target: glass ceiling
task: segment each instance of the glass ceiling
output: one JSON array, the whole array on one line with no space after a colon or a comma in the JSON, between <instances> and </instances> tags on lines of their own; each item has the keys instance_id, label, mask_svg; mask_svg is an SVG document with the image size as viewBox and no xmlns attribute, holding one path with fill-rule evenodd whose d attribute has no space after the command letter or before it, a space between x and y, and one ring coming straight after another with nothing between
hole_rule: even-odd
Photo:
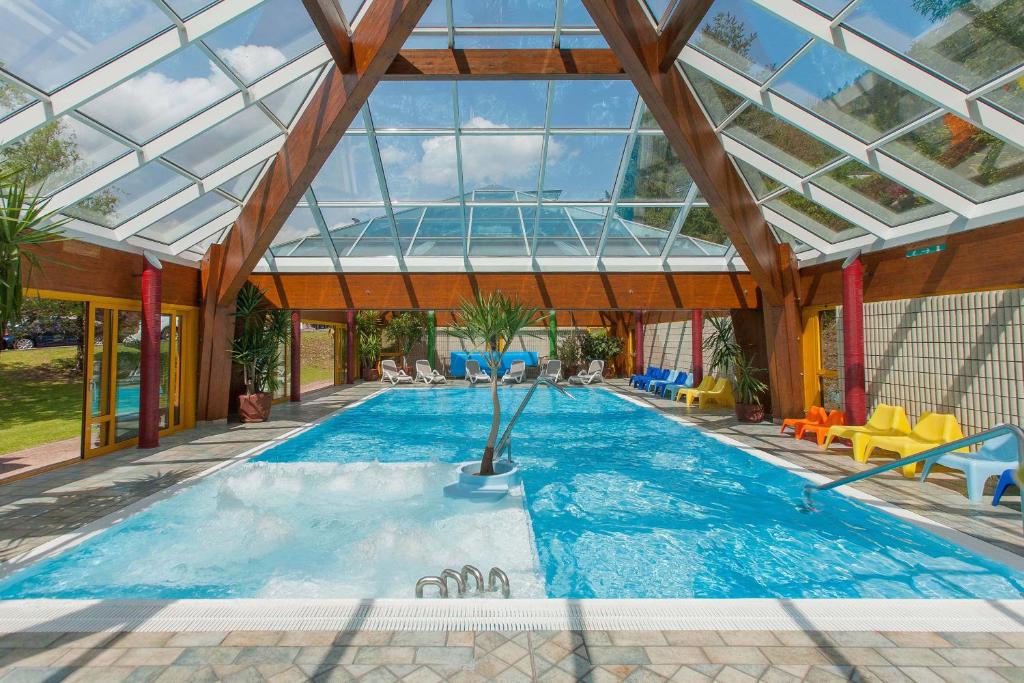
<instances>
[{"instance_id":1,"label":"glass ceiling","mask_svg":"<svg viewBox=\"0 0 1024 683\"><path fill-rule=\"evenodd\" d=\"M1024 216L1024 0L716 0L676 62L779 240L791 243L803 262L842 258L851 251L875 249ZM719 270L744 267L707 204L628 80L586 81L382 81L289 218L258 268L283 271L490 269ZM0 15L9 39L0 44L0 167L23 169L66 217L71 235L124 248L152 250L167 258L197 262L210 244L223 240L257 180L283 143L331 59L300 0L120 0L95 4L61 0L0 0ZM473 48L608 47L580 0L433 0L405 48ZM677 4L668 0L630 0L644 3L653 24L662 26ZM348 22L356 27L371 0L341 0Z\"/></svg>"}]
</instances>

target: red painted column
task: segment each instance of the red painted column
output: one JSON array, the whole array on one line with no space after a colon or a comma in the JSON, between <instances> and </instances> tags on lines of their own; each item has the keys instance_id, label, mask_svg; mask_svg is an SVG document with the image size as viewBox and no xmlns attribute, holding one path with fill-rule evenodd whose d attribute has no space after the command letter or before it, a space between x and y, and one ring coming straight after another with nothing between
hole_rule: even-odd
<instances>
[{"instance_id":1,"label":"red painted column","mask_svg":"<svg viewBox=\"0 0 1024 683\"><path fill-rule=\"evenodd\" d=\"M146 254L143 258L143 269L141 283L141 326L139 421L138 448L156 448L159 444L159 423L160 357L162 266L156 257Z\"/></svg>"},{"instance_id":2,"label":"red painted column","mask_svg":"<svg viewBox=\"0 0 1024 683\"><path fill-rule=\"evenodd\" d=\"M291 402L299 402L301 399L301 315L299 310L292 310L291 315L290 370L291 374L290 399Z\"/></svg>"},{"instance_id":3,"label":"red painted column","mask_svg":"<svg viewBox=\"0 0 1024 683\"><path fill-rule=\"evenodd\" d=\"M843 267L843 288L842 303L845 411L848 424L861 425L866 422L866 401L865 378L863 294L863 266L858 256Z\"/></svg>"},{"instance_id":4,"label":"red painted column","mask_svg":"<svg viewBox=\"0 0 1024 683\"><path fill-rule=\"evenodd\" d=\"M351 309L347 310L346 321L346 383L351 384L355 382L355 365L356 361L355 356L355 311Z\"/></svg>"},{"instance_id":5,"label":"red painted column","mask_svg":"<svg viewBox=\"0 0 1024 683\"><path fill-rule=\"evenodd\" d=\"M691 361L692 383L695 388L703 379L703 309L693 309L691 313Z\"/></svg>"},{"instance_id":6,"label":"red painted column","mask_svg":"<svg viewBox=\"0 0 1024 683\"><path fill-rule=\"evenodd\" d=\"M638 374L644 372L644 353L643 349L644 341L644 323L642 310L634 313L635 324L634 341L635 339L634 358L635 368L634 372Z\"/></svg>"}]
</instances>

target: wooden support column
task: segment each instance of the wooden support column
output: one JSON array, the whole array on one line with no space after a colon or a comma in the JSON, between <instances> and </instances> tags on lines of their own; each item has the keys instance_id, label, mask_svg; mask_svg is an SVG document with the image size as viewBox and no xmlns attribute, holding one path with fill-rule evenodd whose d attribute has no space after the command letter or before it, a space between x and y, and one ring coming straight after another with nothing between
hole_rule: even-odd
<instances>
[{"instance_id":1,"label":"wooden support column","mask_svg":"<svg viewBox=\"0 0 1024 683\"><path fill-rule=\"evenodd\" d=\"M799 283L794 254L788 244L779 244L778 249L780 262L792 264L784 270L786 276L783 280L783 302L779 305L774 305L766 301L763 303L765 335L773 418L801 417L804 413L803 395L802 326Z\"/></svg>"},{"instance_id":2,"label":"wooden support column","mask_svg":"<svg viewBox=\"0 0 1024 683\"><path fill-rule=\"evenodd\" d=\"M292 310L291 315L290 366L290 402L298 402L301 400L301 313L297 310Z\"/></svg>"},{"instance_id":3,"label":"wooden support column","mask_svg":"<svg viewBox=\"0 0 1024 683\"><path fill-rule=\"evenodd\" d=\"M226 305L219 305L217 294L219 290L223 273L224 245L212 244L201 262L201 286L202 300L199 348L199 369L197 405L197 420L225 420L228 413L232 361L230 353L234 330L234 300Z\"/></svg>"}]
</instances>

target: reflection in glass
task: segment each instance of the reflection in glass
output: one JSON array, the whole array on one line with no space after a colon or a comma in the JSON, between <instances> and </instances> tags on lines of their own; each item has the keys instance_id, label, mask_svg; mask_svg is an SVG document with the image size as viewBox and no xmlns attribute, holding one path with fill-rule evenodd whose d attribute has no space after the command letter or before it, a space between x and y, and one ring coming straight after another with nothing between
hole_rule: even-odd
<instances>
[{"instance_id":1,"label":"reflection in glass","mask_svg":"<svg viewBox=\"0 0 1024 683\"><path fill-rule=\"evenodd\" d=\"M803 176L838 158L840 154L834 149L806 133L782 121L773 114L752 105L748 107L723 131L727 134L797 174Z\"/></svg>"},{"instance_id":2,"label":"reflection in glass","mask_svg":"<svg viewBox=\"0 0 1024 683\"><path fill-rule=\"evenodd\" d=\"M681 209L677 207L619 207L616 212L617 219L610 221L604 254L608 256L656 256L660 255L673 225Z\"/></svg>"},{"instance_id":3,"label":"reflection in glass","mask_svg":"<svg viewBox=\"0 0 1024 683\"><path fill-rule=\"evenodd\" d=\"M644 135L636 136L625 174L620 199L627 200L683 200L692 182L690 176L685 167L678 158L663 134L653 135Z\"/></svg>"},{"instance_id":4,"label":"reflection in glass","mask_svg":"<svg viewBox=\"0 0 1024 683\"><path fill-rule=\"evenodd\" d=\"M92 321L93 329L93 363L90 380L90 393L91 397L90 418L103 417L110 414L108 370L111 349L104 343L107 338L110 327L112 313L111 309L95 308Z\"/></svg>"},{"instance_id":5,"label":"reflection in glass","mask_svg":"<svg viewBox=\"0 0 1024 683\"><path fill-rule=\"evenodd\" d=\"M109 228L114 228L190 184L186 178L157 162L152 162L128 174L112 185L73 206L62 211L67 214Z\"/></svg>"},{"instance_id":6,"label":"reflection in glass","mask_svg":"<svg viewBox=\"0 0 1024 683\"><path fill-rule=\"evenodd\" d=\"M912 167L957 190L976 202L986 201L1024 189L1024 150L995 137L952 114L948 113L913 130L882 147L884 151L902 160Z\"/></svg>"},{"instance_id":7,"label":"reflection in glass","mask_svg":"<svg viewBox=\"0 0 1024 683\"><path fill-rule=\"evenodd\" d=\"M711 119L716 126L720 124L734 111L747 100L744 98L721 86L690 66L683 63L683 71ZM653 117L647 114L648 119L642 123L646 124L653 124Z\"/></svg>"},{"instance_id":8,"label":"reflection in glass","mask_svg":"<svg viewBox=\"0 0 1024 683\"><path fill-rule=\"evenodd\" d=\"M382 81L375 88L369 99L369 105L375 129L396 128L438 128L451 129L454 125L454 118L451 83L439 81Z\"/></svg>"},{"instance_id":9,"label":"reflection in glass","mask_svg":"<svg viewBox=\"0 0 1024 683\"><path fill-rule=\"evenodd\" d=\"M0 62L6 70L43 91L51 92L129 50L154 35L173 28L173 23L153 2L133 1L111 3L61 0L9 0L0 4L0 26L4 26L4 37L0 44Z\"/></svg>"},{"instance_id":10,"label":"reflection in glass","mask_svg":"<svg viewBox=\"0 0 1024 683\"><path fill-rule=\"evenodd\" d=\"M496 185L506 188L516 187L533 190L537 187L543 141L543 135L464 135L461 140L462 166L463 179L466 188ZM558 159L564 152L560 145L548 143L548 159Z\"/></svg>"},{"instance_id":11,"label":"reflection in glass","mask_svg":"<svg viewBox=\"0 0 1024 683\"><path fill-rule=\"evenodd\" d=\"M772 85L771 89L815 114L863 140L870 142L895 129L935 109L934 105L868 68L853 58L825 43L819 41L790 65Z\"/></svg>"},{"instance_id":12,"label":"reflection in glass","mask_svg":"<svg viewBox=\"0 0 1024 683\"><path fill-rule=\"evenodd\" d=\"M813 183L822 187L890 226L895 226L942 213L944 209L900 184L876 172L857 161L851 160L817 178Z\"/></svg>"},{"instance_id":13,"label":"reflection in glass","mask_svg":"<svg viewBox=\"0 0 1024 683\"><path fill-rule=\"evenodd\" d=\"M631 81L627 80L606 81L598 80L570 80L555 82L551 115L551 128L629 128L638 95Z\"/></svg>"},{"instance_id":14,"label":"reflection in glass","mask_svg":"<svg viewBox=\"0 0 1024 683\"><path fill-rule=\"evenodd\" d=\"M527 236L532 240L533 233L536 228L536 255L553 257L580 256L588 255L577 230L566 209L562 207L552 207L542 206L538 219L536 207L530 206L522 209Z\"/></svg>"},{"instance_id":15,"label":"reflection in glass","mask_svg":"<svg viewBox=\"0 0 1024 683\"><path fill-rule=\"evenodd\" d=\"M218 194L213 192L208 192L157 221L138 234L142 237L167 245L171 244L182 238L236 207L236 205Z\"/></svg>"},{"instance_id":16,"label":"reflection in glass","mask_svg":"<svg viewBox=\"0 0 1024 683\"><path fill-rule=\"evenodd\" d=\"M459 104L460 125L466 128L543 128L547 97L547 83L543 81L462 81L457 84Z\"/></svg>"},{"instance_id":17,"label":"reflection in glass","mask_svg":"<svg viewBox=\"0 0 1024 683\"><path fill-rule=\"evenodd\" d=\"M166 158L197 176L205 177L281 134L280 129L257 107L251 107L232 116L209 129L192 137L183 144L165 154Z\"/></svg>"},{"instance_id":18,"label":"reflection in glass","mask_svg":"<svg viewBox=\"0 0 1024 683\"><path fill-rule=\"evenodd\" d=\"M192 45L168 57L82 106L80 111L136 142L142 144L217 102L236 91L234 84L198 47Z\"/></svg>"},{"instance_id":19,"label":"reflection in glass","mask_svg":"<svg viewBox=\"0 0 1024 683\"><path fill-rule=\"evenodd\" d=\"M455 139L453 135L424 136L420 135L399 135L379 137L380 153L390 196L393 200L443 200L459 194L456 160ZM364 182L377 181L372 164L365 172ZM324 174L322 170L317 179ZM319 191L317 196L322 198Z\"/></svg>"},{"instance_id":20,"label":"reflection in glass","mask_svg":"<svg viewBox=\"0 0 1024 683\"><path fill-rule=\"evenodd\" d=\"M528 255L522 220L519 208L509 206L479 207L470 208L470 238L469 247L471 255L486 256L523 256Z\"/></svg>"},{"instance_id":21,"label":"reflection in glass","mask_svg":"<svg viewBox=\"0 0 1024 683\"><path fill-rule=\"evenodd\" d=\"M588 201L609 200L612 193L616 174L621 162L627 135L556 135L552 134L549 141L543 188L547 191L559 191L559 199Z\"/></svg>"},{"instance_id":22,"label":"reflection in glass","mask_svg":"<svg viewBox=\"0 0 1024 683\"><path fill-rule=\"evenodd\" d=\"M463 238L466 228L466 222L461 214L461 207L426 207L417 235L408 252L408 256L461 256L463 252Z\"/></svg>"},{"instance_id":23,"label":"reflection in glass","mask_svg":"<svg viewBox=\"0 0 1024 683\"><path fill-rule=\"evenodd\" d=\"M142 335L141 324L141 316L140 312L120 310L118 314L117 328L116 373L115 414L115 439L118 443L138 436L140 396L140 351Z\"/></svg>"},{"instance_id":24,"label":"reflection in glass","mask_svg":"<svg viewBox=\"0 0 1024 683\"><path fill-rule=\"evenodd\" d=\"M356 200L381 201L382 197L367 136L358 134L346 134L332 152L330 156L313 181L312 188L320 201L337 201ZM399 157L391 151L393 138L388 138L380 143L382 157L386 168Z\"/></svg>"},{"instance_id":25,"label":"reflection in glass","mask_svg":"<svg viewBox=\"0 0 1024 683\"><path fill-rule=\"evenodd\" d=\"M1019 30L1024 23L1024 3L1019 0L862 0L843 22L865 36L919 63L968 90L973 89L1024 62L1024 44Z\"/></svg>"},{"instance_id":26,"label":"reflection in glass","mask_svg":"<svg viewBox=\"0 0 1024 683\"><path fill-rule=\"evenodd\" d=\"M864 230L849 221L795 192L790 191L777 198L768 201L766 205L823 239L831 243L839 242L866 234Z\"/></svg>"},{"instance_id":27,"label":"reflection in glass","mask_svg":"<svg viewBox=\"0 0 1024 683\"><path fill-rule=\"evenodd\" d=\"M1019 119L1024 120L1024 76L1023 76L1006 84L995 88L985 95L983 99L1002 108L1015 116Z\"/></svg>"},{"instance_id":28,"label":"reflection in glass","mask_svg":"<svg viewBox=\"0 0 1024 683\"><path fill-rule=\"evenodd\" d=\"M669 253L670 256L724 256L730 244L728 237L710 208L706 207L692 207Z\"/></svg>"},{"instance_id":29,"label":"reflection in glass","mask_svg":"<svg viewBox=\"0 0 1024 683\"><path fill-rule=\"evenodd\" d=\"M170 381L172 370L172 356L171 352L172 336L171 324L172 316L168 315L160 315L160 342L159 346L160 368L159 394L158 401L158 423L161 430L168 428L170 413Z\"/></svg>"},{"instance_id":30,"label":"reflection in glass","mask_svg":"<svg viewBox=\"0 0 1024 683\"><path fill-rule=\"evenodd\" d=\"M0 121L36 101L36 99L18 88L0 79Z\"/></svg>"},{"instance_id":31,"label":"reflection in glass","mask_svg":"<svg viewBox=\"0 0 1024 683\"><path fill-rule=\"evenodd\" d=\"M807 35L787 22L747 0L716 0L707 13L701 27L690 40L689 44L762 84L809 40Z\"/></svg>"}]
</instances>

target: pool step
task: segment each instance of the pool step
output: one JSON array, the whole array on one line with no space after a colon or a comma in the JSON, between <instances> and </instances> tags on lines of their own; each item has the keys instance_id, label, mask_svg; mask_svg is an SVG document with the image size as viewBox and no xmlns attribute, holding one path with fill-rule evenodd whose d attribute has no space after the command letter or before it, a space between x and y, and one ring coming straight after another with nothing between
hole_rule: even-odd
<instances>
[{"instance_id":1,"label":"pool step","mask_svg":"<svg viewBox=\"0 0 1024 683\"><path fill-rule=\"evenodd\" d=\"M475 593L490 593L500 591L502 598L510 598L511 594L508 576L504 571L497 567L492 567L488 574L487 586L485 591L483 575L480 570L469 564L462 566L461 572L448 568L444 569L438 576L424 576L416 582L415 593L415 598L423 598L425 588L432 586L438 588L438 597L447 599L450 595L448 588L448 579L455 581L456 591L454 597L462 597L466 595L469 579L473 578L475 585Z\"/></svg>"}]
</instances>

